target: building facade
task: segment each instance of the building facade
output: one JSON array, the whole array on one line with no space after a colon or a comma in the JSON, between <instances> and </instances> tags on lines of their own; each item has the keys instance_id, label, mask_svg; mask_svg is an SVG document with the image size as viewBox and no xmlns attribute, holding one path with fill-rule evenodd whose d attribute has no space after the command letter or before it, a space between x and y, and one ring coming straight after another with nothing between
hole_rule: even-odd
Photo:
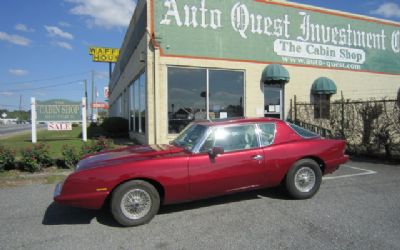
<instances>
[{"instance_id":1,"label":"building facade","mask_svg":"<svg viewBox=\"0 0 400 250\"><path fill-rule=\"evenodd\" d=\"M139 0L122 46L119 59L114 69L110 83L110 115L123 117L130 120L130 136L141 143L166 143L174 138L191 121L199 119L219 119L237 117L257 117L268 116L286 119L291 115L291 102L295 97L299 100L316 104L316 119L327 119L329 102L344 97L349 99L396 98L400 83L400 23L288 2L261 0L225 1L203 0L169 0L163 1Z\"/></svg>"}]
</instances>

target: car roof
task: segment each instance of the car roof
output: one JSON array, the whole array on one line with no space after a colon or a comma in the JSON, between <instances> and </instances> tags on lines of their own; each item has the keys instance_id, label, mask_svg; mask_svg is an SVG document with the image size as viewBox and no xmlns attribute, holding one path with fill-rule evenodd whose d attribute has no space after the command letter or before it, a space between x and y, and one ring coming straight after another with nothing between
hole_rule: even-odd
<instances>
[{"instance_id":1,"label":"car roof","mask_svg":"<svg viewBox=\"0 0 400 250\"><path fill-rule=\"evenodd\" d=\"M274 122L283 122L282 120L275 118L266 118L262 117L264 118L231 118L225 119L207 120L195 121L194 123L196 124L208 126L214 126L227 125L236 124L255 123Z\"/></svg>"}]
</instances>

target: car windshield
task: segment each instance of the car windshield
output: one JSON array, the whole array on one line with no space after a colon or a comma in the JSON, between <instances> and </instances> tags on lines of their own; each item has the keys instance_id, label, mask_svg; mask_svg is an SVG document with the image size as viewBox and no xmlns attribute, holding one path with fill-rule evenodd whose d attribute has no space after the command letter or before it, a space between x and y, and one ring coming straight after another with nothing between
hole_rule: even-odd
<instances>
[{"instance_id":1,"label":"car windshield","mask_svg":"<svg viewBox=\"0 0 400 250\"><path fill-rule=\"evenodd\" d=\"M203 125L195 124L191 124L193 125L190 125L180 133L178 137L173 141L172 140L172 144L176 146L183 147L188 150L192 151L194 147L199 141L207 130L207 127Z\"/></svg>"},{"instance_id":2,"label":"car windshield","mask_svg":"<svg viewBox=\"0 0 400 250\"><path fill-rule=\"evenodd\" d=\"M319 137L319 135L308 130L294 124L290 123L287 124L298 134L302 137L305 138L312 138Z\"/></svg>"}]
</instances>

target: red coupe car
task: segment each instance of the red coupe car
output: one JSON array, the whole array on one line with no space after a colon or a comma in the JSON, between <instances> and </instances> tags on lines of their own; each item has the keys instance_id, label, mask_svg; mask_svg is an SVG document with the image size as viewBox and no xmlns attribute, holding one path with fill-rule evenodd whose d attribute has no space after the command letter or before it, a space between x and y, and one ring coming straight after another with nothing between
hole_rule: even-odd
<instances>
[{"instance_id":1,"label":"red coupe car","mask_svg":"<svg viewBox=\"0 0 400 250\"><path fill-rule=\"evenodd\" d=\"M65 181L56 186L54 200L58 203L85 208L100 209L106 202L110 202L111 212L116 221L125 226L135 226L149 222L156 214L161 204L170 204L200 199L254 189L271 187L283 184L289 195L295 199L308 199L317 193L322 180L322 175L334 172L339 166L347 161L348 157L345 153L345 141L341 140L325 139L309 131L290 123L281 120L268 118L258 118L254 119L240 119L210 122L196 122L191 124L169 145L134 146L90 155L82 159L78 164L75 172L68 176Z\"/></svg>"}]
</instances>

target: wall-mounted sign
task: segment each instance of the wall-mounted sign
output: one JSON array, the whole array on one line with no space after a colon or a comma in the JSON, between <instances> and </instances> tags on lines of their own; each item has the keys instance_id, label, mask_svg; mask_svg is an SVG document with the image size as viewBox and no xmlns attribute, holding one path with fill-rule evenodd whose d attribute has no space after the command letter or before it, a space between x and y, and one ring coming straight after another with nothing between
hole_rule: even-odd
<instances>
[{"instance_id":1,"label":"wall-mounted sign","mask_svg":"<svg viewBox=\"0 0 400 250\"><path fill-rule=\"evenodd\" d=\"M400 23L381 20L309 7L283 2L256 0L229 0L223 1L199 0L173 0L153 1L154 9L154 27L155 37L162 37L160 45L162 56L184 57L228 60L261 63L275 63L316 67L395 74L400 74Z\"/></svg>"},{"instance_id":2,"label":"wall-mounted sign","mask_svg":"<svg viewBox=\"0 0 400 250\"><path fill-rule=\"evenodd\" d=\"M48 122L71 121L82 121L81 108L81 102L76 102L65 100L50 100L46 101L36 101L37 122L44 122L48 121Z\"/></svg>"},{"instance_id":3,"label":"wall-mounted sign","mask_svg":"<svg viewBox=\"0 0 400 250\"><path fill-rule=\"evenodd\" d=\"M109 98L109 87L104 87L104 98L107 99Z\"/></svg>"},{"instance_id":4,"label":"wall-mounted sign","mask_svg":"<svg viewBox=\"0 0 400 250\"><path fill-rule=\"evenodd\" d=\"M102 102L94 102L96 103L91 103L91 107L93 108L100 109L108 109L109 107L108 103Z\"/></svg>"},{"instance_id":5,"label":"wall-mounted sign","mask_svg":"<svg viewBox=\"0 0 400 250\"><path fill-rule=\"evenodd\" d=\"M89 50L89 54L92 55L92 60L95 62L113 62L113 63L117 62L120 51L119 49L115 48L94 47L93 47L90 47Z\"/></svg>"},{"instance_id":6,"label":"wall-mounted sign","mask_svg":"<svg viewBox=\"0 0 400 250\"><path fill-rule=\"evenodd\" d=\"M47 125L47 129L50 131L67 131L72 130L72 124L70 123L62 123L52 122L48 122Z\"/></svg>"}]
</instances>

